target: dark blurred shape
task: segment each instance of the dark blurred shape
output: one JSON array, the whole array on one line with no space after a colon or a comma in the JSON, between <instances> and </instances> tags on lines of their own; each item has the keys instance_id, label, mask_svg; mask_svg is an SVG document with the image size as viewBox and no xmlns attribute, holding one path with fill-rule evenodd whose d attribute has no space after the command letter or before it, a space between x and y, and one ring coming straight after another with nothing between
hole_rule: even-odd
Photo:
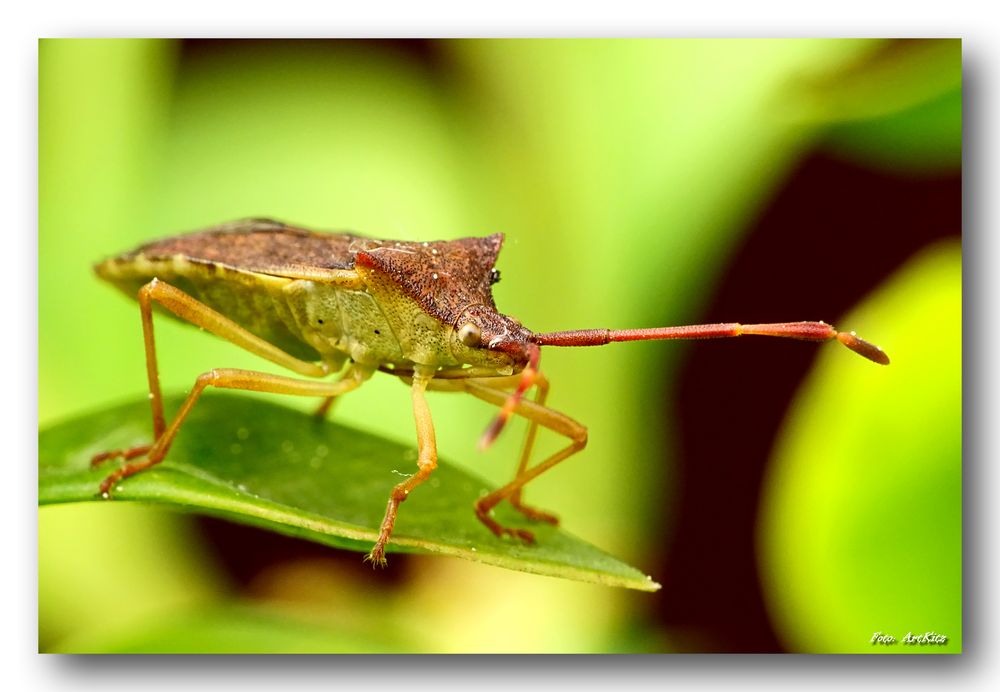
<instances>
[{"instance_id":1,"label":"dark blurred shape","mask_svg":"<svg viewBox=\"0 0 1000 692\"><path fill-rule=\"evenodd\" d=\"M748 339L696 342L680 375L677 401L672 408L678 412L677 485L671 492L678 500L675 540L662 564L648 567L664 584L657 601L658 615L681 650L717 652L779 652L783 650L769 620L758 577L755 536L762 479L784 413L821 346L770 339ZM749 230L722 274L722 282L698 322L797 320L826 320L842 331L854 329L879 344L878 325L841 324L840 317L921 248L937 240L961 235L961 178L958 170L928 178L866 169L816 153L802 162ZM891 344L880 343L891 357ZM859 360L858 367L877 367Z\"/></svg>"},{"instance_id":2,"label":"dark blurred shape","mask_svg":"<svg viewBox=\"0 0 1000 692\"><path fill-rule=\"evenodd\" d=\"M447 74L448 70L444 68L445 58L438 41L427 39L186 39L181 42L180 62L178 73L182 76L186 71L199 69L204 60L227 55L227 61L233 60L233 56L246 55L262 55L280 65L282 53L293 51L310 51L317 55L325 55L330 62L357 61L364 60L367 55L375 53L394 54L412 64L422 67L430 76Z\"/></svg>"},{"instance_id":3,"label":"dark blurred shape","mask_svg":"<svg viewBox=\"0 0 1000 692\"><path fill-rule=\"evenodd\" d=\"M198 516L194 519L196 527L225 573L241 592L253 592L257 589L252 588L262 575L272 572L278 567L295 563L325 564L342 579L351 580L374 589L389 588L404 582L408 577L408 565L413 556L405 554L389 554L390 569L373 569L371 565L363 562L364 553L336 549L305 540L281 535L274 532L214 518Z\"/></svg>"}]
</instances>

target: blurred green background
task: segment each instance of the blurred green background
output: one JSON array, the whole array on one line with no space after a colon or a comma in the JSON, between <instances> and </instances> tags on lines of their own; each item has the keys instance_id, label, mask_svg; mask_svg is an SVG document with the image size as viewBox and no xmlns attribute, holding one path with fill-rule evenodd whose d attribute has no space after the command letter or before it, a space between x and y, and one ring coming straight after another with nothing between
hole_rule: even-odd
<instances>
[{"instance_id":1,"label":"blurred green background","mask_svg":"<svg viewBox=\"0 0 1000 692\"><path fill-rule=\"evenodd\" d=\"M39 47L39 424L146 396L139 309L92 274L91 263L147 240L247 216L267 216L310 227L417 241L505 232L496 304L534 330L824 319L884 346L894 363L879 369L836 346L742 340L693 344L624 344L595 349L548 349L541 361L554 386L548 403L589 426L587 450L530 486L529 500L559 513L566 529L651 573L665 588L654 596L528 575L442 558L398 555L386 572L372 572L356 555L207 520L124 503L47 507L39 511L39 649L46 651L661 652L665 651L958 652L962 647L961 532L961 43L956 40L608 40L262 41L42 40ZM431 398L441 454L499 483L510 476L523 428L512 429L484 456L474 446L492 411L476 401L441 394ZM200 372L215 367L261 368L260 361L187 326L160 321L157 327L163 389L184 392ZM337 405L337 420L410 444L412 421L406 389L379 377ZM902 637L934 630L949 637L947 646L872 646L875 631ZM284 398L283 403L307 411L315 402Z\"/></svg>"}]
</instances>

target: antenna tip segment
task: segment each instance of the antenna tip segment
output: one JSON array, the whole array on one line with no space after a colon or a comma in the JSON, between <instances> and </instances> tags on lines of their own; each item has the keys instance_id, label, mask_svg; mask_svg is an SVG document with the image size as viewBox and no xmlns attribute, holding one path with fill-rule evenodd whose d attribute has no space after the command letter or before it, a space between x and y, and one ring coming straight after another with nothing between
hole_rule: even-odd
<instances>
[{"instance_id":1,"label":"antenna tip segment","mask_svg":"<svg viewBox=\"0 0 1000 692\"><path fill-rule=\"evenodd\" d=\"M836 337L843 345L862 356L872 361L881 365L888 365L890 361L889 357L877 346L858 337L854 331L849 332L837 332Z\"/></svg>"}]
</instances>

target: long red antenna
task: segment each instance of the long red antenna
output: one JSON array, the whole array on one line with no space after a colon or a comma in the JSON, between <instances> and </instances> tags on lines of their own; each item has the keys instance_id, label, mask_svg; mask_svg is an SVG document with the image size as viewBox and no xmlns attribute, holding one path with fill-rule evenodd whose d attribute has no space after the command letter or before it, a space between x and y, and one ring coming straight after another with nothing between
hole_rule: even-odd
<instances>
[{"instance_id":1,"label":"long red antenna","mask_svg":"<svg viewBox=\"0 0 1000 692\"><path fill-rule=\"evenodd\" d=\"M536 334L533 339L540 345L561 346L593 346L616 342L646 340L698 339L722 338L755 335L781 337L812 341L825 341L836 339L853 351L874 362L883 365L889 365L889 358L880 348L860 338L853 332L839 332L824 322L787 322L745 325L737 323L724 323L643 329L610 330L606 329L579 330Z\"/></svg>"},{"instance_id":2,"label":"long red antenna","mask_svg":"<svg viewBox=\"0 0 1000 692\"><path fill-rule=\"evenodd\" d=\"M744 325L737 323L723 323L642 329L611 330L607 329L578 330L535 334L527 345L528 361L517 390L508 397L501 410L479 440L479 448L484 449L490 446L500 433L527 391L537 379L541 346L594 346L617 342L648 340L711 339L752 335L780 337L819 342L836 339L853 351L877 364L888 365L890 361L887 355L877 346L858 337L855 332L838 332L831 325L821 322L788 322Z\"/></svg>"}]
</instances>

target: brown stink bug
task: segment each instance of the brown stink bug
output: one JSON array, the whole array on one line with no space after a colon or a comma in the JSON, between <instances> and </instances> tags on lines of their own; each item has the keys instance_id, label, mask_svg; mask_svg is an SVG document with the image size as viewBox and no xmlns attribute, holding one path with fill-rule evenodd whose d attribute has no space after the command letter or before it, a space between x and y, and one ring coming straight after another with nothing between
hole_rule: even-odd
<instances>
[{"instance_id":1,"label":"brown stink bug","mask_svg":"<svg viewBox=\"0 0 1000 692\"><path fill-rule=\"evenodd\" d=\"M97 274L140 300L153 424L152 444L97 455L94 464L120 456L126 462L103 480L99 491L108 498L118 481L163 461L181 425L207 386L323 398L317 414L324 416L334 398L358 387L378 371L404 379L411 388L418 447L417 471L392 489L377 541L366 559L382 565L400 503L433 473L437 459L434 427L425 396L427 390L466 392L501 409L479 443L488 447L514 413L529 420L527 440L513 480L476 501L476 516L497 536L508 534L532 542L530 531L504 527L493 518L492 509L504 499L531 519L556 524L556 516L523 503L521 490L531 480L582 449L588 440L585 426L544 405L549 383L538 365L542 346L591 346L623 341L667 339L699 339L759 335L818 341L836 340L875 363L889 364L883 351L850 332L839 332L824 322L792 322L746 325L734 323L624 330L594 329L535 334L496 310L490 286L500 278L495 266L504 236L425 242L386 241L349 234L313 232L269 220L251 219L157 241L96 265ZM186 400L168 425L164 417L153 330L152 305L156 302L170 313L311 380L236 369L214 369L199 376ZM532 465L532 447L539 424L568 439L566 447ZM524 396L531 387L538 389L534 401ZM340 372L336 381L318 379Z\"/></svg>"}]
</instances>

